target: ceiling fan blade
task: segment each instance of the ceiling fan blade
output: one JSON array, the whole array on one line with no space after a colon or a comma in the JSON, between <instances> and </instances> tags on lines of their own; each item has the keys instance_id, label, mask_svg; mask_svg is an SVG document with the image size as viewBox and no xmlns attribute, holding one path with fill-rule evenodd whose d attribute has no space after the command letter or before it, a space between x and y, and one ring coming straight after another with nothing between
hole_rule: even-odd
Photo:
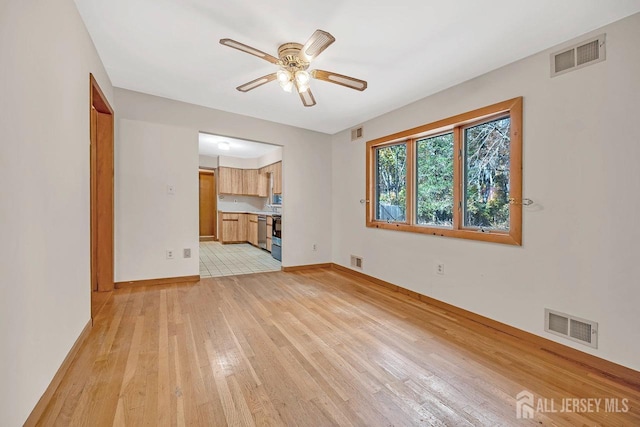
<instances>
[{"instance_id":1,"label":"ceiling fan blade","mask_svg":"<svg viewBox=\"0 0 640 427\"><path fill-rule=\"evenodd\" d=\"M231 39L221 39L220 44L227 46L258 57L274 64L278 64L278 59L273 56L254 48Z\"/></svg>"},{"instance_id":2,"label":"ceiling fan blade","mask_svg":"<svg viewBox=\"0 0 640 427\"><path fill-rule=\"evenodd\" d=\"M337 73L320 70L313 70L309 72L313 78L344 86L350 88L361 91L364 91L367 87L367 83L366 81L343 75Z\"/></svg>"},{"instance_id":3,"label":"ceiling fan blade","mask_svg":"<svg viewBox=\"0 0 640 427\"><path fill-rule=\"evenodd\" d=\"M236 90L243 92L247 92L267 83L276 79L277 77L276 73L271 73L273 74L266 75L256 79L237 87Z\"/></svg>"},{"instance_id":4,"label":"ceiling fan blade","mask_svg":"<svg viewBox=\"0 0 640 427\"><path fill-rule=\"evenodd\" d=\"M299 92L299 95L304 106L306 107L310 107L315 105L316 103L315 99L309 87L307 90L303 92Z\"/></svg>"},{"instance_id":5,"label":"ceiling fan blade","mask_svg":"<svg viewBox=\"0 0 640 427\"><path fill-rule=\"evenodd\" d=\"M301 54L308 62L314 59L335 41L335 38L329 33L322 30L316 30L309 39L304 45L300 52L300 56Z\"/></svg>"}]
</instances>

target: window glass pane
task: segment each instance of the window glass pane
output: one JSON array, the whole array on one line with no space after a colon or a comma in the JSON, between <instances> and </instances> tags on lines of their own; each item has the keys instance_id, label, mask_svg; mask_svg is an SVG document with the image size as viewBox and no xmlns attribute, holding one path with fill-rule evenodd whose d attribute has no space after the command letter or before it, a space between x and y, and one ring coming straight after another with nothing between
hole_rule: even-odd
<instances>
[{"instance_id":1,"label":"window glass pane","mask_svg":"<svg viewBox=\"0 0 640 427\"><path fill-rule=\"evenodd\" d=\"M406 144L400 144L376 149L376 219L385 221L402 222L406 221L406 153L407 149Z\"/></svg>"},{"instance_id":2,"label":"window glass pane","mask_svg":"<svg viewBox=\"0 0 640 427\"><path fill-rule=\"evenodd\" d=\"M464 226L468 227L494 229L504 231L509 231L510 129L510 118L506 117L463 129L464 131L465 166L464 199Z\"/></svg>"},{"instance_id":3,"label":"window glass pane","mask_svg":"<svg viewBox=\"0 0 640 427\"><path fill-rule=\"evenodd\" d=\"M442 226L451 227L453 222L453 151L454 143L453 132L423 139L417 141L417 168L416 173L417 183L416 194L417 198L416 209L416 223L422 225Z\"/></svg>"}]
</instances>

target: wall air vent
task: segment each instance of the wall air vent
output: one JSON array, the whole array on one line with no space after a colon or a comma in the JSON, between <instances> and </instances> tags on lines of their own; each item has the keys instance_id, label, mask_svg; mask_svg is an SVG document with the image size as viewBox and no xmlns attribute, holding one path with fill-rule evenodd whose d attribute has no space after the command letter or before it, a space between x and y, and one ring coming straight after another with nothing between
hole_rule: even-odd
<instances>
[{"instance_id":1,"label":"wall air vent","mask_svg":"<svg viewBox=\"0 0 640 427\"><path fill-rule=\"evenodd\" d=\"M352 255L351 256L351 267L356 267L354 268L362 269L363 262L363 258L358 256Z\"/></svg>"},{"instance_id":2,"label":"wall air vent","mask_svg":"<svg viewBox=\"0 0 640 427\"><path fill-rule=\"evenodd\" d=\"M555 52L551 54L551 77L553 77L606 60L605 38L606 34L601 34L599 36L584 40L574 45Z\"/></svg>"},{"instance_id":3,"label":"wall air vent","mask_svg":"<svg viewBox=\"0 0 640 427\"><path fill-rule=\"evenodd\" d=\"M363 136L363 127L361 126L357 128L351 130L351 141L355 141L362 138Z\"/></svg>"},{"instance_id":4,"label":"wall air vent","mask_svg":"<svg viewBox=\"0 0 640 427\"><path fill-rule=\"evenodd\" d=\"M549 332L556 335L561 336L573 341L581 343L597 349L597 335L598 326L597 322L582 319L569 315L548 309L545 309L545 331Z\"/></svg>"}]
</instances>

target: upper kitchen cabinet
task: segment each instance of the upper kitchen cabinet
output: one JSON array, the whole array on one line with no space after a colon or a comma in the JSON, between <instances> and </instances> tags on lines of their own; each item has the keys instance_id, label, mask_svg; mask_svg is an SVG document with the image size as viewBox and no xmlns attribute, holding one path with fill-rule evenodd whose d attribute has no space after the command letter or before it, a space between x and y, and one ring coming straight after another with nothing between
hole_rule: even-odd
<instances>
[{"instance_id":1,"label":"upper kitchen cabinet","mask_svg":"<svg viewBox=\"0 0 640 427\"><path fill-rule=\"evenodd\" d=\"M260 174L266 176L268 181L268 175L269 173L273 180L273 194L282 194L282 161L265 166L259 170ZM268 186L267 189L268 192Z\"/></svg>"},{"instance_id":2,"label":"upper kitchen cabinet","mask_svg":"<svg viewBox=\"0 0 640 427\"><path fill-rule=\"evenodd\" d=\"M219 194L235 194L239 195L243 194L244 184L244 171L241 169L225 167L218 167L218 190Z\"/></svg>"},{"instance_id":3,"label":"upper kitchen cabinet","mask_svg":"<svg viewBox=\"0 0 640 427\"><path fill-rule=\"evenodd\" d=\"M259 173L258 175L259 179L258 194L259 197L268 197L269 195L269 178L268 174L263 173Z\"/></svg>"},{"instance_id":4,"label":"upper kitchen cabinet","mask_svg":"<svg viewBox=\"0 0 640 427\"><path fill-rule=\"evenodd\" d=\"M219 194L226 194L252 196L264 197L268 197L268 187L269 179L267 174L263 173L263 169L241 169L222 166L218 168L218 176Z\"/></svg>"},{"instance_id":5,"label":"upper kitchen cabinet","mask_svg":"<svg viewBox=\"0 0 640 427\"><path fill-rule=\"evenodd\" d=\"M224 194L254 196L263 197L268 197L269 193L269 177L271 176L273 180L273 194L282 194L282 163L278 162L259 169L243 169L219 166L218 171L218 194Z\"/></svg>"},{"instance_id":6,"label":"upper kitchen cabinet","mask_svg":"<svg viewBox=\"0 0 640 427\"><path fill-rule=\"evenodd\" d=\"M260 171L256 169L244 169L243 172L244 181L243 182L243 194L246 195L262 197L268 197L268 176Z\"/></svg>"},{"instance_id":7,"label":"upper kitchen cabinet","mask_svg":"<svg viewBox=\"0 0 640 427\"><path fill-rule=\"evenodd\" d=\"M278 162L271 166L273 166L273 193L276 194L282 194L282 162Z\"/></svg>"},{"instance_id":8,"label":"upper kitchen cabinet","mask_svg":"<svg viewBox=\"0 0 640 427\"><path fill-rule=\"evenodd\" d=\"M242 169L243 177L243 189L242 194L245 195L258 196L259 190L259 175L258 170L254 169Z\"/></svg>"}]
</instances>

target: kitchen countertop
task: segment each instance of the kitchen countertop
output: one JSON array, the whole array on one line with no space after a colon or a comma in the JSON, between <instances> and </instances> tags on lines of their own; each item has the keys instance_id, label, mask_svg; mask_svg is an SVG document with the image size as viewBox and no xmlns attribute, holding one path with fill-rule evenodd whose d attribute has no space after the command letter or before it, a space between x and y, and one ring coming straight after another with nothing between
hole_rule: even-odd
<instances>
[{"instance_id":1,"label":"kitchen countertop","mask_svg":"<svg viewBox=\"0 0 640 427\"><path fill-rule=\"evenodd\" d=\"M281 215L281 213L269 211L230 211L226 210L224 211L220 211L218 212L225 213L246 214L264 215L266 216Z\"/></svg>"}]
</instances>

